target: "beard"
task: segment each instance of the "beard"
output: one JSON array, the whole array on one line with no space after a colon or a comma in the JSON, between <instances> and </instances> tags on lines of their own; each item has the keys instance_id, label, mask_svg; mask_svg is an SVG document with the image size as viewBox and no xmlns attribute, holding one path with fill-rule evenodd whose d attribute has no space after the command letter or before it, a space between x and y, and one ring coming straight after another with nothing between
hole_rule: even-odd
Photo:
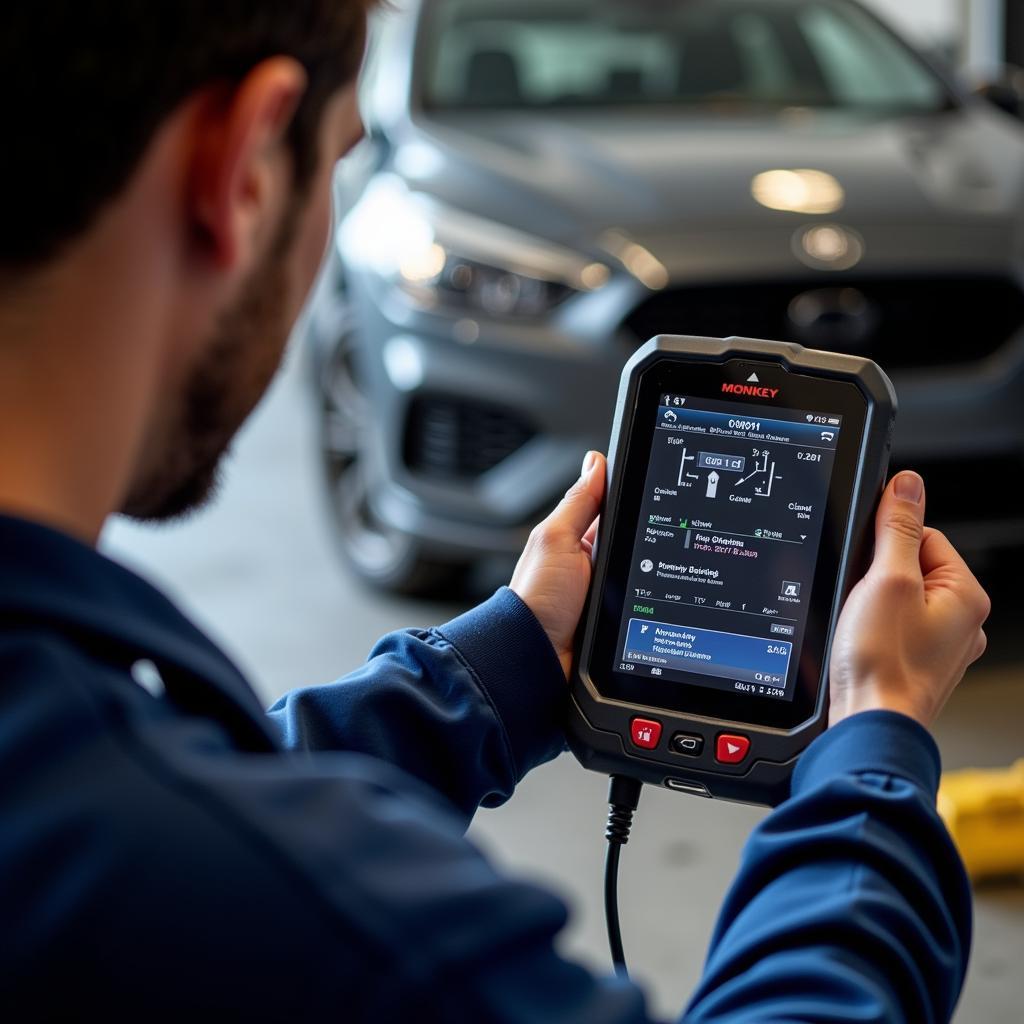
<instances>
[{"instance_id":1,"label":"beard","mask_svg":"<svg viewBox=\"0 0 1024 1024\"><path fill-rule=\"evenodd\" d=\"M147 521L165 521L179 517L204 506L217 490L220 466L234 436L262 398L281 363L291 326L288 310L287 259L299 210L294 206L287 213L269 254L244 283L239 301L221 316L216 331L187 377L182 397L170 422L143 451L140 465L120 511L130 517Z\"/></svg>"}]
</instances>

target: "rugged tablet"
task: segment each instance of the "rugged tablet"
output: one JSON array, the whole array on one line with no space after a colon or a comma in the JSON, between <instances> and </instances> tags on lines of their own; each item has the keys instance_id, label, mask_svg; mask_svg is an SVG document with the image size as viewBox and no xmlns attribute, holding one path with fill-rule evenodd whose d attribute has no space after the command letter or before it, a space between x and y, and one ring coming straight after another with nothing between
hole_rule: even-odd
<instances>
[{"instance_id":1,"label":"rugged tablet","mask_svg":"<svg viewBox=\"0 0 1024 1024\"><path fill-rule=\"evenodd\" d=\"M891 382L870 360L804 349L797 345L734 338L725 340L661 336L640 347L623 371L609 454L609 487L599 530L591 595L579 633L569 724L570 747L585 767L695 794L773 805L785 798L796 757L827 724L828 659L832 634L846 593L867 566L874 510L886 476L896 404Z\"/></svg>"}]
</instances>

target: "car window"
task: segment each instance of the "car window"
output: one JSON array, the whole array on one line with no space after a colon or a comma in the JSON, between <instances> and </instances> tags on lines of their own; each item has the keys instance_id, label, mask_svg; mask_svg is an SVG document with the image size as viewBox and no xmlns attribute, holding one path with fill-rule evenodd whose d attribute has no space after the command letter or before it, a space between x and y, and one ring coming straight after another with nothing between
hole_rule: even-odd
<instances>
[{"instance_id":1,"label":"car window","mask_svg":"<svg viewBox=\"0 0 1024 1024\"><path fill-rule=\"evenodd\" d=\"M828 83L829 90L842 104L860 105L896 103L901 106L926 106L935 102L935 81L916 63L906 59L898 42L868 16L855 9L840 12L825 6L813 5L800 12L799 21L803 32Z\"/></svg>"},{"instance_id":2,"label":"car window","mask_svg":"<svg viewBox=\"0 0 1024 1024\"><path fill-rule=\"evenodd\" d=\"M948 104L947 90L923 62L869 16L845 0L687 0L682 4L648 0L435 0L425 20L423 104L432 109L564 107L663 104L776 107L799 105L863 108L936 109Z\"/></svg>"}]
</instances>

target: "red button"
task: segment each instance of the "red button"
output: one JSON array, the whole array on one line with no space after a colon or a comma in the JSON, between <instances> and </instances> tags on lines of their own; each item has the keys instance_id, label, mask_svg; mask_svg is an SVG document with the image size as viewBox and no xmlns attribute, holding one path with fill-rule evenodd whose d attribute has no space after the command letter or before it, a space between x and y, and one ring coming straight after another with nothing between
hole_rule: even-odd
<instances>
[{"instance_id":1,"label":"red button","mask_svg":"<svg viewBox=\"0 0 1024 1024\"><path fill-rule=\"evenodd\" d=\"M640 718L634 718L631 722L631 738L634 745L644 749L654 749L658 744L662 729L661 722Z\"/></svg>"},{"instance_id":2,"label":"red button","mask_svg":"<svg viewBox=\"0 0 1024 1024\"><path fill-rule=\"evenodd\" d=\"M750 739L739 734L718 734L716 741L716 759L719 763L728 764L737 764L743 761L750 749Z\"/></svg>"}]
</instances>

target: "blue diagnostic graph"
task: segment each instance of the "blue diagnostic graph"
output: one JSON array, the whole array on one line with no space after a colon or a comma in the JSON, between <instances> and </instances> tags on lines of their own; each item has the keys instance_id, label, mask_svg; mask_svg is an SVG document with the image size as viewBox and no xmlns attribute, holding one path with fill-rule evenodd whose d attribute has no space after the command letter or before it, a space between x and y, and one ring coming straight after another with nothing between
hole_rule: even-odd
<instances>
[{"instance_id":1,"label":"blue diagnostic graph","mask_svg":"<svg viewBox=\"0 0 1024 1024\"><path fill-rule=\"evenodd\" d=\"M759 685L784 688L793 647L792 642L697 628L636 618L630 618L623 657L627 661Z\"/></svg>"}]
</instances>

